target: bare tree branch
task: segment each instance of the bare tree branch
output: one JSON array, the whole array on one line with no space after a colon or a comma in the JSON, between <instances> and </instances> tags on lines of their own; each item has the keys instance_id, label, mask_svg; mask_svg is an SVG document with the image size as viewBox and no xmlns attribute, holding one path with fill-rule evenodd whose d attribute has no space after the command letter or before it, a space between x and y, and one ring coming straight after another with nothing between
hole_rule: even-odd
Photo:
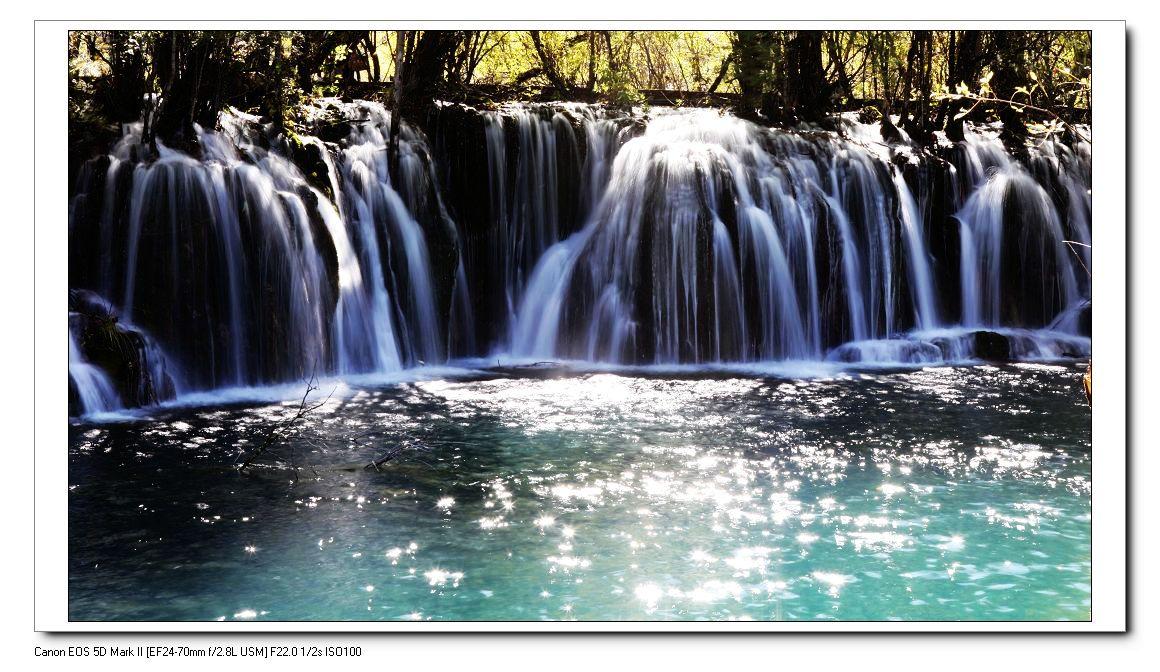
<instances>
[{"instance_id":1,"label":"bare tree branch","mask_svg":"<svg viewBox=\"0 0 1160 672\"><path fill-rule=\"evenodd\" d=\"M306 384L306 389L294 413L289 415L281 421L271 426L265 433L259 446L246 457L237 468L242 473L269 451L295 434L298 430L297 423L312 412L320 408L330 401L338 385L322 400L316 403L308 403L308 399L311 393L319 389L316 379L316 375L312 373ZM297 478L297 468L293 463L293 453L291 454L292 466L295 470L295 478Z\"/></svg>"}]
</instances>

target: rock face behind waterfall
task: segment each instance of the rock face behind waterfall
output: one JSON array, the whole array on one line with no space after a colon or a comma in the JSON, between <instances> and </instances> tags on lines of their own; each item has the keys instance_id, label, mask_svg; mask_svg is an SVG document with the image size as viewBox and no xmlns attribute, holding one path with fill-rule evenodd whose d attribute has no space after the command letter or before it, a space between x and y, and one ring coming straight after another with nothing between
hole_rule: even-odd
<instances>
[{"instance_id":1,"label":"rock face behind waterfall","mask_svg":"<svg viewBox=\"0 0 1160 672\"><path fill-rule=\"evenodd\" d=\"M601 198L613 156L623 140L634 132L631 117L616 117L593 105L508 105L497 110L481 111L457 105L439 105L425 121L428 136L432 138L445 201L459 227L462 259L470 288L473 338L478 348L459 355L509 349L515 315L533 273L546 250L581 229Z\"/></svg>"},{"instance_id":2,"label":"rock face behind waterfall","mask_svg":"<svg viewBox=\"0 0 1160 672\"><path fill-rule=\"evenodd\" d=\"M1062 356L1082 351L1090 327L1091 145L1078 137L1034 139L1017 158L1002 144L999 127L964 125L961 139L919 149L902 133L886 143L880 127L846 115L823 129L770 129L710 109L655 109L646 115L572 103L509 105L487 110L447 104L402 124L397 171L393 175L389 153L390 113L376 102L321 99L303 109L302 135L277 135L259 119L234 110L222 115L216 129L199 129L191 153L143 146L134 125L107 155L92 159L79 169L70 206L70 286L102 296L120 326L148 334L188 390L294 381L313 374L377 373L464 357L564 358L637 364L788 360L921 362L971 356L976 332L1003 334L1014 357ZM100 382L104 365L123 372L95 348L98 318L73 317L86 337L74 369L97 405L111 386L124 406L156 403L172 388L157 380L136 391Z\"/></svg>"}]
</instances>

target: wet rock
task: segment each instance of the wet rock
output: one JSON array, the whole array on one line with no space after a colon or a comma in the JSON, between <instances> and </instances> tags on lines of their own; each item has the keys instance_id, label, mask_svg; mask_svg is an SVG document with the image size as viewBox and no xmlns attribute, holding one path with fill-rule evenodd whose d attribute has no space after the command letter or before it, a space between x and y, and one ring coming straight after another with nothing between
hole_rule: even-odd
<instances>
[{"instance_id":1,"label":"wet rock","mask_svg":"<svg viewBox=\"0 0 1160 672\"><path fill-rule=\"evenodd\" d=\"M857 117L860 123L869 124L876 123L882 120L883 115L877 107L872 105L868 105L859 110Z\"/></svg>"},{"instance_id":2,"label":"wet rock","mask_svg":"<svg viewBox=\"0 0 1160 672\"><path fill-rule=\"evenodd\" d=\"M999 111L998 115L1002 123L1000 138L1010 153L1025 163L1028 159L1028 153L1027 144L1030 133L1021 114L1010 107L1002 107Z\"/></svg>"},{"instance_id":3,"label":"wet rock","mask_svg":"<svg viewBox=\"0 0 1160 672\"><path fill-rule=\"evenodd\" d=\"M881 132L884 141L889 144L902 144L904 141L901 131L897 128L888 115L884 115L880 124Z\"/></svg>"},{"instance_id":4,"label":"wet rock","mask_svg":"<svg viewBox=\"0 0 1160 672\"><path fill-rule=\"evenodd\" d=\"M824 130L835 133L839 133L843 130L841 121L843 120L838 116L827 116L817 121L818 126Z\"/></svg>"},{"instance_id":5,"label":"wet rock","mask_svg":"<svg viewBox=\"0 0 1160 672\"><path fill-rule=\"evenodd\" d=\"M1079 334L1090 338L1092 334L1092 307L1089 301L1081 310L1078 317L1078 332Z\"/></svg>"},{"instance_id":6,"label":"wet rock","mask_svg":"<svg viewBox=\"0 0 1160 672\"><path fill-rule=\"evenodd\" d=\"M334 204L336 196L333 192L328 165L320 147L316 144L305 144L296 136L289 136L288 142L293 160L311 186L326 196Z\"/></svg>"},{"instance_id":7,"label":"wet rock","mask_svg":"<svg viewBox=\"0 0 1160 672\"><path fill-rule=\"evenodd\" d=\"M339 261L334 240L319 211L317 194L304 186L299 191L299 196L308 207L306 209L309 219L312 237L316 247L326 269L326 275L330 292L325 298L328 313L333 310L340 292L339 275Z\"/></svg>"},{"instance_id":8,"label":"wet rock","mask_svg":"<svg viewBox=\"0 0 1160 672\"><path fill-rule=\"evenodd\" d=\"M974 356L981 360L998 362L1011 361L1011 346L1007 336L991 331L977 331L972 333Z\"/></svg>"},{"instance_id":9,"label":"wet rock","mask_svg":"<svg viewBox=\"0 0 1160 672\"><path fill-rule=\"evenodd\" d=\"M944 355L939 346L931 342L903 340L900 339L856 342L844 344L831 351L826 360L845 363L910 364L936 363L944 360Z\"/></svg>"},{"instance_id":10,"label":"wet rock","mask_svg":"<svg viewBox=\"0 0 1160 672\"><path fill-rule=\"evenodd\" d=\"M946 124L945 131L948 140L952 142L961 142L965 140L964 119L951 115Z\"/></svg>"}]
</instances>

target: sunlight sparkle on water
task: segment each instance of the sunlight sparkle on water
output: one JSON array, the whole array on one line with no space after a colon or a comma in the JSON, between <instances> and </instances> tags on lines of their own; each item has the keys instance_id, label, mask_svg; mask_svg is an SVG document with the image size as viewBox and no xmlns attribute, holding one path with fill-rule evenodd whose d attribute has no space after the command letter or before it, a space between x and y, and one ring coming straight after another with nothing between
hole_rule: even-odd
<instances>
[{"instance_id":1,"label":"sunlight sparkle on water","mask_svg":"<svg viewBox=\"0 0 1160 672\"><path fill-rule=\"evenodd\" d=\"M853 577L834 572L814 571L811 576L817 581L827 587L828 594L833 597L837 597L844 586L855 580Z\"/></svg>"},{"instance_id":2,"label":"sunlight sparkle on water","mask_svg":"<svg viewBox=\"0 0 1160 672\"><path fill-rule=\"evenodd\" d=\"M451 581L452 587L457 587L465 574L461 572L451 572L438 568L434 568L424 573L424 577L427 579L429 586L442 586Z\"/></svg>"},{"instance_id":3,"label":"sunlight sparkle on water","mask_svg":"<svg viewBox=\"0 0 1160 672\"><path fill-rule=\"evenodd\" d=\"M422 430L425 450L413 458L403 454L384 471L305 479L288 498L268 498L260 482L247 488L200 475L216 443L185 448L210 425L232 446L235 427L252 427L268 406L181 411L186 431L158 421L169 435L149 434L141 447L108 430L98 437L115 451L92 450L80 425L70 455L70 511L78 516L76 548L94 549L77 574L92 580L70 593L70 615L88 617L162 615L146 596L187 590L163 608L182 619L262 619L261 604L279 619L362 619L470 620L537 619L943 619L951 617L1087 620L1091 602L1091 451L1084 437L1086 402L1056 368L1019 370L1024 384L994 388L994 376L1005 371L912 372L843 380L780 381L647 377L608 374L556 379L443 380L370 390L322 423L306 428L304 449L339 434L381 427L387 443L403 443ZM116 459L137 465L132 516L99 517L125 495L100 479ZM159 563L136 573L103 562L103 544L129 538L130 552ZM956 396L979 403L934 425L924 420L926 409ZM190 492L150 493L156 471L191 474ZM1057 420L1028 439L1029 416L1006 413L1007 406L1036 407ZM374 455L340 441L334 463L364 463ZM180 580L196 572L213 572L213 585ZM155 580L163 567L180 568L163 588ZM334 585L359 595L348 604L335 597ZM114 596L96 577L107 576L121 587Z\"/></svg>"}]
</instances>

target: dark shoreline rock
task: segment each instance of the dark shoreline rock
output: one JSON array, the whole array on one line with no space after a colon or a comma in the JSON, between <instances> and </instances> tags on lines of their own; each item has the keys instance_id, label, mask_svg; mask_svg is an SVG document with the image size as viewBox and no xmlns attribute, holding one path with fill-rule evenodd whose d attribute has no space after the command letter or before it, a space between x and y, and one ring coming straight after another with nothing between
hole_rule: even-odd
<instances>
[{"instance_id":1,"label":"dark shoreline rock","mask_svg":"<svg viewBox=\"0 0 1160 672\"><path fill-rule=\"evenodd\" d=\"M977 331L972 334L974 356L985 361L1006 362L1011 360L1011 346L1007 336L991 331Z\"/></svg>"}]
</instances>

